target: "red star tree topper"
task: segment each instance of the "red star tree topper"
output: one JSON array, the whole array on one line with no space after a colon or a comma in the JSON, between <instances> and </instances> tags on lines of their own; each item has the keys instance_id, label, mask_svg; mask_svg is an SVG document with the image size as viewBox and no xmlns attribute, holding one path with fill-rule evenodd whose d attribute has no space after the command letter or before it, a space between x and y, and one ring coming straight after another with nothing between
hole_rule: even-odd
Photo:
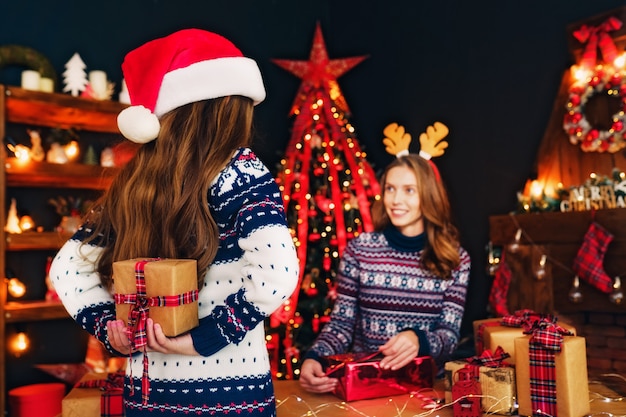
<instances>
[{"instance_id":1,"label":"red star tree topper","mask_svg":"<svg viewBox=\"0 0 626 417\"><path fill-rule=\"evenodd\" d=\"M274 341L278 332L282 341L282 349L275 342L272 355L280 355L284 370L273 369L276 378L291 378L298 373L299 353L309 347L328 318L335 298L335 275L341 255L348 241L362 232L373 230L370 212L371 203L381 194L375 174L357 140L354 127L348 121L349 109L336 79L363 61L366 56L329 60L319 22L315 31L313 44L308 61L285 60L281 59L272 60L275 64L299 77L302 81L291 109L290 116L295 116L291 137L276 180L281 188L289 224L297 249L301 267L300 284L291 297L271 317L268 331Z\"/></svg>"}]
</instances>

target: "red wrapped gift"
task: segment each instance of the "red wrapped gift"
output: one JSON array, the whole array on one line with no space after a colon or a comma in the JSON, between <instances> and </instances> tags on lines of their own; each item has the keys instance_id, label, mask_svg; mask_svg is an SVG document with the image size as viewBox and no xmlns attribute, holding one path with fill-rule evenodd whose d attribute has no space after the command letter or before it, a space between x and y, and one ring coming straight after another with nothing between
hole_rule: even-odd
<instances>
[{"instance_id":1,"label":"red wrapped gift","mask_svg":"<svg viewBox=\"0 0 626 417\"><path fill-rule=\"evenodd\" d=\"M382 356L378 352L374 353L352 353L333 355L322 358L326 366L326 374L331 377L339 378L339 383L333 394L345 401L352 401L404 394L424 388L433 388L436 369L433 359L429 356L418 357L401 369L393 371L381 369L379 363Z\"/></svg>"}]
</instances>

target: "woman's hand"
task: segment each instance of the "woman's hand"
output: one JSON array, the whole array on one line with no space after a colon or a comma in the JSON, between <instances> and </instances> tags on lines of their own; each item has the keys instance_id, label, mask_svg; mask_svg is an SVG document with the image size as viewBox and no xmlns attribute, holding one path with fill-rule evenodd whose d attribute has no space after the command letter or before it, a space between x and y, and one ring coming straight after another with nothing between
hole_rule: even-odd
<instances>
[{"instance_id":1,"label":"woman's hand","mask_svg":"<svg viewBox=\"0 0 626 417\"><path fill-rule=\"evenodd\" d=\"M190 333L175 337L169 337L165 336L160 325L155 323L150 317L146 321L146 330L147 350L170 354L195 355L199 355L193 346L193 342ZM137 350L131 350L131 345L128 338L126 325L123 320L113 320L108 323L107 328L108 338L112 348L125 355L135 352Z\"/></svg>"},{"instance_id":2,"label":"woman's hand","mask_svg":"<svg viewBox=\"0 0 626 417\"><path fill-rule=\"evenodd\" d=\"M156 323L149 317L146 322L146 330L148 351L154 351L169 354L194 355L199 355L193 345L191 334L187 333L176 337L168 337L164 334L160 325Z\"/></svg>"},{"instance_id":3,"label":"woman's hand","mask_svg":"<svg viewBox=\"0 0 626 417\"><path fill-rule=\"evenodd\" d=\"M419 341L416 333L410 329L405 331L401 332L391 338L383 345L379 347L379 351L385 356L380 362L380 367L383 369L397 370L408 364L410 361L416 357L419 351Z\"/></svg>"},{"instance_id":4,"label":"woman's hand","mask_svg":"<svg viewBox=\"0 0 626 417\"><path fill-rule=\"evenodd\" d=\"M320 363L313 359L306 359L301 366L299 381L302 388L308 392L317 393L323 393L331 391L335 388L338 382L338 379L326 376Z\"/></svg>"},{"instance_id":5,"label":"woman's hand","mask_svg":"<svg viewBox=\"0 0 626 417\"><path fill-rule=\"evenodd\" d=\"M113 320L108 322L107 327L107 333L110 345L114 349L122 354L127 355L131 353L131 345L126 332L126 326L123 320Z\"/></svg>"}]
</instances>

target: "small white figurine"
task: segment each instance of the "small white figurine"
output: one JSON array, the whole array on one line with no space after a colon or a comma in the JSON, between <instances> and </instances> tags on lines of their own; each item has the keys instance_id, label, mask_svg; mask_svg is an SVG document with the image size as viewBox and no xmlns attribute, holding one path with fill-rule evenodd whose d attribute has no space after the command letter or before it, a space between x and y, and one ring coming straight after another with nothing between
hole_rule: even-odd
<instances>
[{"instance_id":1,"label":"small white figurine","mask_svg":"<svg viewBox=\"0 0 626 417\"><path fill-rule=\"evenodd\" d=\"M38 130L28 129L27 131L30 136L31 146L29 153L30 157L33 161L40 162L45 159L45 152L41 143L42 141L40 136L40 132Z\"/></svg>"},{"instance_id":2,"label":"small white figurine","mask_svg":"<svg viewBox=\"0 0 626 417\"><path fill-rule=\"evenodd\" d=\"M68 158L62 146L58 143L55 142L51 144L51 147L47 153L47 157L46 158L47 162L52 163L63 164L68 162Z\"/></svg>"}]
</instances>

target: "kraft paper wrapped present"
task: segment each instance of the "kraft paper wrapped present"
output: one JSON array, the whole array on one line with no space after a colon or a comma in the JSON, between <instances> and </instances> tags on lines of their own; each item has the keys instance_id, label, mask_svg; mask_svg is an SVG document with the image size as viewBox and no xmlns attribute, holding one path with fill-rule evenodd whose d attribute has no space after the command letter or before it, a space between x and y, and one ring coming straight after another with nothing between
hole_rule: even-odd
<instances>
[{"instance_id":1,"label":"kraft paper wrapped present","mask_svg":"<svg viewBox=\"0 0 626 417\"><path fill-rule=\"evenodd\" d=\"M149 317L161 326L165 335L171 337L177 336L199 325L197 295L198 295L196 261L187 259L165 259L140 258L114 262L113 267L113 275L117 318L124 320L128 325L130 312L136 314L139 321Z\"/></svg>"},{"instance_id":2,"label":"kraft paper wrapped present","mask_svg":"<svg viewBox=\"0 0 626 417\"><path fill-rule=\"evenodd\" d=\"M511 356L505 362L511 364L516 364L515 339L524 336L524 322L529 324L544 317L556 320L554 317L535 313L530 310L519 310L513 314L503 317L478 320L473 322L474 335L476 354L479 355L484 350L489 349L493 351L499 346ZM573 326L559 322L560 326L570 331L576 336L576 330Z\"/></svg>"},{"instance_id":3,"label":"kraft paper wrapped present","mask_svg":"<svg viewBox=\"0 0 626 417\"><path fill-rule=\"evenodd\" d=\"M436 367L433 359L429 356L418 357L401 369L394 371L381 369L379 363L382 356L377 352L375 353L352 353L328 356L321 359L326 365L326 374L331 377L339 378L340 382L333 394L345 401L353 401L405 394L424 388L433 388Z\"/></svg>"},{"instance_id":4,"label":"kraft paper wrapped present","mask_svg":"<svg viewBox=\"0 0 626 417\"><path fill-rule=\"evenodd\" d=\"M546 322L540 322L535 324L529 335L516 339L515 343L517 354L516 375L519 409L519 415L547 415L555 417L580 417L590 412L588 381L585 338L571 335L564 329L554 323Z\"/></svg>"},{"instance_id":5,"label":"kraft paper wrapped present","mask_svg":"<svg viewBox=\"0 0 626 417\"><path fill-rule=\"evenodd\" d=\"M123 383L124 377L123 373L87 373L62 400L62 417L124 417L123 402Z\"/></svg>"},{"instance_id":6,"label":"kraft paper wrapped present","mask_svg":"<svg viewBox=\"0 0 626 417\"><path fill-rule=\"evenodd\" d=\"M455 375L460 369L471 368L474 377L479 381L483 398L481 398L481 408L486 413L509 415L515 414L517 410L516 403L516 385L515 368L502 362L509 355L500 348L493 353L489 350L484 350L481 355L463 360L448 361L445 365L444 382L446 403L452 403L452 387L456 381Z\"/></svg>"}]
</instances>

